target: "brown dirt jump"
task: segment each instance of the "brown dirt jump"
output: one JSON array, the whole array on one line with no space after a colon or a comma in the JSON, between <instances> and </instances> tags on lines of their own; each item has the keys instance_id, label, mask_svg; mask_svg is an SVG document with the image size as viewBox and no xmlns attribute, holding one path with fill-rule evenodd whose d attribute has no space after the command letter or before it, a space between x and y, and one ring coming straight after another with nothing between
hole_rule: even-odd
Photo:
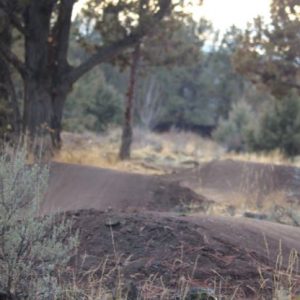
<instances>
[{"instance_id":1,"label":"brown dirt jump","mask_svg":"<svg viewBox=\"0 0 300 300\"><path fill-rule=\"evenodd\" d=\"M258 204L271 194L278 192L282 192L285 196L287 201L294 202L300 204L300 168L289 166L258 163L229 160L216 160L202 165L199 167L179 172L170 176L171 180L175 180L194 190L200 188L208 190L212 190L220 193L223 197L234 192L244 195L250 199L255 200Z\"/></svg>"},{"instance_id":2,"label":"brown dirt jump","mask_svg":"<svg viewBox=\"0 0 300 300\"><path fill-rule=\"evenodd\" d=\"M300 228L261 221L239 218L215 217L203 215L191 216L180 216L174 212L175 208L183 203L188 204L192 202L205 206L209 200L196 194L188 188L181 187L177 181L182 174L166 178L125 173L89 167L54 163L51 169L50 184L46 199L42 209L43 213L68 211L67 216L74 219L74 229L80 229L80 243L78 256L72 260L72 265L80 266L83 272L95 268L105 261L107 268L112 269L117 265L122 271L125 282L132 281L142 295L152 293L152 296L144 299L160 299L158 295L165 285L173 290L175 295L180 289L179 284L184 277L190 286L206 288L218 286L222 294L235 295L235 299L265 299L271 299L271 294L274 287L274 274L277 258L282 258L281 271L288 269L290 253L295 258L299 258L300 248ZM300 274L296 264L291 278L294 293L300 293ZM106 277L108 285L114 286L115 272ZM205 173L212 185L214 176L206 170ZM220 184L224 184L219 173L216 179ZM286 284L287 278L283 276L282 281ZM193 171L188 171L191 180ZM227 179L228 175L221 167L220 172L225 172ZM169 299L179 299L175 296ZM197 177L201 171L197 170ZM277 184L284 184L280 180ZM264 290L259 289L264 285Z\"/></svg>"},{"instance_id":3,"label":"brown dirt jump","mask_svg":"<svg viewBox=\"0 0 300 300\"><path fill-rule=\"evenodd\" d=\"M158 176L151 176L121 172L99 168L68 164L53 163L51 169L49 187L45 201L42 206L42 213L56 212L81 209L88 209L92 208L105 211L111 209L122 211L150 210L155 211L169 211L182 205L187 205L190 203L195 203L204 209L210 201L204 197L198 195L191 190L180 186L179 184L165 180Z\"/></svg>"}]
</instances>

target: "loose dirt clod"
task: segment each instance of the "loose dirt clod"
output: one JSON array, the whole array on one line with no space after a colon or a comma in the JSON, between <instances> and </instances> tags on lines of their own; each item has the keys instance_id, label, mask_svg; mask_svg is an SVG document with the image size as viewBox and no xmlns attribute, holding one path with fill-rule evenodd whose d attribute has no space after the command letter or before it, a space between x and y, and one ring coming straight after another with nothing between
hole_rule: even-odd
<instances>
[{"instance_id":1,"label":"loose dirt clod","mask_svg":"<svg viewBox=\"0 0 300 300\"><path fill-rule=\"evenodd\" d=\"M119 219L115 217L113 218L107 218L105 224L106 226L111 227L115 227L120 225L121 223L120 219Z\"/></svg>"}]
</instances>

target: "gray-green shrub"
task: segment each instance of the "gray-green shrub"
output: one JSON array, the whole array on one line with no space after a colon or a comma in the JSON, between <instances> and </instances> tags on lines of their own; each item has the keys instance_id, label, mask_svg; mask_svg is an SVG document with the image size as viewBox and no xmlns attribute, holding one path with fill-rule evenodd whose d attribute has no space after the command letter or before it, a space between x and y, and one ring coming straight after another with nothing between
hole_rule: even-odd
<instances>
[{"instance_id":1,"label":"gray-green shrub","mask_svg":"<svg viewBox=\"0 0 300 300\"><path fill-rule=\"evenodd\" d=\"M248 146L251 150L258 151L269 151L278 149L289 158L300 154L300 97L295 93L291 93L290 95L282 99L276 101L273 105L268 107L262 115L257 125L253 130L248 132L247 141Z\"/></svg>"},{"instance_id":2,"label":"gray-green shrub","mask_svg":"<svg viewBox=\"0 0 300 300\"><path fill-rule=\"evenodd\" d=\"M66 108L64 112L64 129L68 131L79 132L83 132L87 130L91 131L100 132L104 131L111 125L120 125L122 120L123 102L123 96L111 85L107 83L102 71L98 68L93 71L93 72L86 75L80 82L75 85L72 93L70 94L66 103Z\"/></svg>"},{"instance_id":3,"label":"gray-green shrub","mask_svg":"<svg viewBox=\"0 0 300 300\"><path fill-rule=\"evenodd\" d=\"M232 110L230 111L228 119L220 121L218 127L213 134L213 138L226 147L228 151L242 151L246 150L247 146L247 133L252 122L255 118L254 114L250 106L246 102L242 101L233 105Z\"/></svg>"},{"instance_id":4,"label":"gray-green shrub","mask_svg":"<svg viewBox=\"0 0 300 300\"><path fill-rule=\"evenodd\" d=\"M2 294L6 295L7 299L59 299L62 290L59 286L57 275L60 268L66 265L77 244L77 237L70 234L71 223L55 216L39 216L39 207L44 195L47 185L49 171L47 166L35 163L31 165L26 165L26 151L18 151L9 153L7 149L0 156L0 289Z\"/></svg>"}]
</instances>

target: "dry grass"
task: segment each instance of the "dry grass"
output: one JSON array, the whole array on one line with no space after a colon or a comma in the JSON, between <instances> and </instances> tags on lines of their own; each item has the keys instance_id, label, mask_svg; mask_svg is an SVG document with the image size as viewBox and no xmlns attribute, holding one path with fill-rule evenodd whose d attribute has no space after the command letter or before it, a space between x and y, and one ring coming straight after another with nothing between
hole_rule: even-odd
<instances>
[{"instance_id":1,"label":"dry grass","mask_svg":"<svg viewBox=\"0 0 300 300\"><path fill-rule=\"evenodd\" d=\"M113 258L104 258L102 262L93 269L83 272L78 275L78 271L71 270L71 275L72 281L65 289L64 300L125 300L129 299L144 300L171 300L175 299L180 300L204 299L209 300L229 300L246 299L244 292L240 285L228 280L215 271L215 278L210 278L204 281L200 281L194 278L194 273L199 263L200 256L197 258L189 273L185 275L177 274L177 281L171 285L157 274L153 274L143 281L138 282L134 282L134 275L129 280L124 274L123 267L130 263L131 256L126 258L117 252L113 232L111 233ZM252 290L257 295L256 299L289 300L298 300L300 296L299 253L295 250L291 250L286 266L283 262L283 254L281 242L279 242L277 258L272 269L272 276L270 276L270 266L266 266L262 265L258 267L259 280L256 288L248 285L247 288ZM185 268L185 263L181 257L175 259L173 265L181 264ZM265 243L266 251L270 261L269 252L269 246L265 237ZM83 257L82 266L85 261ZM269 275L265 276L267 270ZM270 291L272 295L270 299Z\"/></svg>"},{"instance_id":2,"label":"dry grass","mask_svg":"<svg viewBox=\"0 0 300 300\"><path fill-rule=\"evenodd\" d=\"M157 168L146 167L142 162L137 160L134 158L130 161L119 161L118 156L120 135L120 131L114 131L107 135L101 136L89 133L83 134L79 134L63 133L64 145L60 152L55 155L54 160L59 162L79 164L125 171L130 172L152 174L161 174L164 172Z\"/></svg>"},{"instance_id":3,"label":"dry grass","mask_svg":"<svg viewBox=\"0 0 300 300\"><path fill-rule=\"evenodd\" d=\"M144 280L136 284L133 280L135 274L131 274L130 279L124 275L123 267L131 262L131 256L126 258L116 250L116 244L112 228L111 228L112 257L105 257L102 262L93 268L86 271L81 271L84 267L85 261L88 255L83 256L82 261L77 270L70 268L67 270L71 279L67 282L63 288L64 291L63 300L125 300L129 299L142 300L171 300L176 299L180 300L195 299L220 300L226 298L220 297L216 298L215 294L222 285L214 279L209 284L202 282L198 282L193 279L194 273L197 266L199 257L196 260L190 274L185 276L177 274L178 280L172 286L157 274L153 274ZM183 259L179 258L174 261L173 266L180 264L185 265ZM192 292L197 295L192 296ZM191 288L197 284L197 287ZM235 299L231 297L227 299Z\"/></svg>"},{"instance_id":4,"label":"dry grass","mask_svg":"<svg viewBox=\"0 0 300 300\"><path fill-rule=\"evenodd\" d=\"M205 195L206 197L215 201L213 205L210 205L207 211L207 214L217 216L245 217L243 216L259 219L263 219L274 222L284 224L295 226L300 226L300 208L298 203L291 203L286 200L286 194L281 191L275 191L265 196L264 200L259 205L254 201L255 197L251 198L251 195L245 194L238 192L230 192L226 193L208 189L199 188L195 191L201 195ZM197 212L197 206L194 210L192 205L186 214L199 215L199 209ZM204 212L201 211L200 214Z\"/></svg>"},{"instance_id":5,"label":"dry grass","mask_svg":"<svg viewBox=\"0 0 300 300\"><path fill-rule=\"evenodd\" d=\"M69 269L67 274L71 279L69 283L65 284L64 289L63 300L75 300L79 299L86 300L114 300L112 299L121 300L126 300L128 293L124 287L124 279L120 271L120 267L118 265L119 259L115 262L114 266L108 266L108 259L103 259L105 260L98 265L88 271L82 272L79 270ZM114 285L109 287L108 283L106 282L112 278L114 278Z\"/></svg>"},{"instance_id":6,"label":"dry grass","mask_svg":"<svg viewBox=\"0 0 300 300\"><path fill-rule=\"evenodd\" d=\"M300 273L299 257L299 253L295 249L291 250L288 258L287 267L284 267L283 261L283 257L282 246L281 241L279 241L278 253L276 261L274 264L273 273L273 277L271 280L264 277L263 272L263 266L259 266L258 270L260 277L260 290L262 291L267 288L268 284L272 290L272 300L288 300L299 299L299 295L300 289L299 290L300 282L300 278L299 271ZM268 255L269 255L269 246L267 241L265 238L265 244Z\"/></svg>"},{"instance_id":7,"label":"dry grass","mask_svg":"<svg viewBox=\"0 0 300 300\"><path fill-rule=\"evenodd\" d=\"M120 129L111 130L107 135L98 135L90 133L81 134L63 133L64 146L60 152L55 156L54 160L59 162L74 163L121 170L131 172L151 174L163 174L167 167L183 167L218 158L222 155L223 151L217 144L209 140L204 139L195 134L182 132L173 132L162 134L157 134L136 128L134 132L134 142L132 146L132 159L129 161L119 161L118 155L120 144L121 133Z\"/></svg>"},{"instance_id":8,"label":"dry grass","mask_svg":"<svg viewBox=\"0 0 300 300\"><path fill-rule=\"evenodd\" d=\"M265 153L228 153L224 154L223 158L226 159L231 159L249 162L266 163L274 164L279 165L294 165L298 163L297 161L292 162L292 160L285 157L277 150L276 150L267 154Z\"/></svg>"},{"instance_id":9,"label":"dry grass","mask_svg":"<svg viewBox=\"0 0 300 300\"><path fill-rule=\"evenodd\" d=\"M167 166L181 167L193 162L198 163L210 161L216 159L230 159L251 162L267 163L300 166L300 159L297 158L292 161L286 158L276 150L268 154L262 153L226 153L224 149L219 145L211 140L205 139L194 133L173 131L159 134L151 132L138 128L134 128L134 141L132 147L132 160L129 162L120 162L118 158L121 136L121 128L113 128L108 133L99 135L92 133L77 134L64 132L62 136L64 143L62 150L55 157L56 161L89 165L108 168L137 172L155 173L155 169L149 170L148 165L160 167Z\"/></svg>"}]
</instances>

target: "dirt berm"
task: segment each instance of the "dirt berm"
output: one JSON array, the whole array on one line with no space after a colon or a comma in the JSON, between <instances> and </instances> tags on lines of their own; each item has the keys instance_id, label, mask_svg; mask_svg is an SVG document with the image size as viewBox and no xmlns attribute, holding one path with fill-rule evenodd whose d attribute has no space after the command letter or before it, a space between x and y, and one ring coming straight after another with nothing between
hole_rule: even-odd
<instances>
[{"instance_id":1,"label":"dirt berm","mask_svg":"<svg viewBox=\"0 0 300 300\"><path fill-rule=\"evenodd\" d=\"M185 170L181 170L169 176L171 181L178 181L184 186L200 191L209 196L214 195L213 199L217 201L220 199L222 201L230 199L234 193L241 195L260 206L264 200L268 198L272 200L276 195L280 194L290 203L300 204L300 169L292 166L269 164L229 160L217 160L203 164L199 167Z\"/></svg>"},{"instance_id":2,"label":"dirt berm","mask_svg":"<svg viewBox=\"0 0 300 300\"><path fill-rule=\"evenodd\" d=\"M211 201L204 197L198 195L188 188L182 187L176 182L171 182L159 176L150 176L84 166L68 164L53 163L50 170L50 177L49 186L45 201L41 208L43 213L58 212L63 211L92 208L105 211L111 209L122 211L141 211L145 210L156 211L162 211L179 210L181 206L187 206L192 203L204 211Z\"/></svg>"},{"instance_id":3,"label":"dirt berm","mask_svg":"<svg viewBox=\"0 0 300 300\"><path fill-rule=\"evenodd\" d=\"M43 208L44 213L56 211L69 211L66 215L74 221L74 230L80 230L80 244L77 257L72 259L71 266L77 266L77 272L84 274L96 268L94 276L99 277L113 290L119 275L124 282L131 282L145 299L157 299L168 288L175 294L168 299L176 299L184 285L200 288L210 288L223 295L236 295L232 299L270 299L278 280L286 290L291 283L294 294L300 293L300 277L298 262L300 250L300 228L261 221L239 218L215 217L203 215L191 216L181 216L173 210L176 206L191 202L206 203L207 199L197 195L187 188L182 188L175 182L158 177L143 176L74 165L52 164L49 189ZM273 274L279 274L276 278Z\"/></svg>"}]
</instances>

